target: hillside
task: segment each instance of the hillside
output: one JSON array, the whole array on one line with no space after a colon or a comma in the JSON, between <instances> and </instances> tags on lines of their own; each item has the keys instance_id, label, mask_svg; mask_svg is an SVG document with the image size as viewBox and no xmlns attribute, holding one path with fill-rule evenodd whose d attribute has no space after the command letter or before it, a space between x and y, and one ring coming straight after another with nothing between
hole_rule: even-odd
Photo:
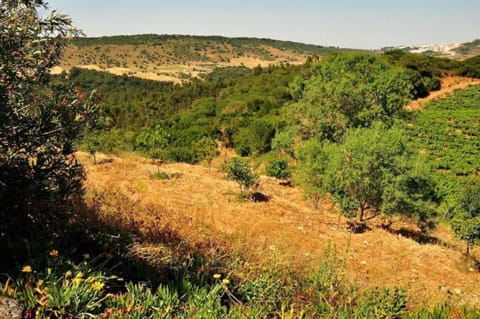
<instances>
[{"instance_id":1,"label":"hillside","mask_svg":"<svg viewBox=\"0 0 480 319\"><path fill-rule=\"evenodd\" d=\"M285 41L251 38L230 38L215 36L152 35L134 35L130 36L117 36L94 38L77 38L65 51L60 66L54 69L54 74L75 67L106 71L115 74L127 74L146 79L179 82L210 72L217 67L240 66L254 67L259 65L264 66L283 63L287 64L300 64L305 62L307 57L315 55L319 56L339 50L338 48L318 46Z\"/></svg>"},{"instance_id":2,"label":"hillside","mask_svg":"<svg viewBox=\"0 0 480 319\"><path fill-rule=\"evenodd\" d=\"M151 179L151 175L158 169L145 158L101 156L105 164L93 165L87 153L81 153L77 156L87 166L87 193L90 201L95 201L101 193L102 211L106 219L113 218L120 210L132 221L141 222L145 229L152 225L160 229L167 226L191 243L198 243L207 240L219 243L227 250L231 248L256 267L274 265L299 273L312 270L320 260L322 249L331 242L336 246L341 256L347 259L347 277L349 281L363 288L402 286L408 290L412 306L423 306L448 300L462 303L479 304L478 284L480 273L466 263L462 254L463 244L453 239L448 228L441 226L433 232L431 240L425 244L414 239L421 234L415 225L405 221L397 221L390 232L381 229L379 219L370 223L371 230L354 235L347 230L346 219L340 216L327 197L323 199L318 209L313 209L311 203L303 199L300 188L280 186L277 179L262 176L258 190L269 197L269 202L257 203L237 200L238 186L233 182L225 180L220 169L225 153L218 158L211 172L204 166L175 163L162 165L159 169L172 177L166 180ZM478 248L474 252L475 256L480 257Z\"/></svg>"}]
</instances>

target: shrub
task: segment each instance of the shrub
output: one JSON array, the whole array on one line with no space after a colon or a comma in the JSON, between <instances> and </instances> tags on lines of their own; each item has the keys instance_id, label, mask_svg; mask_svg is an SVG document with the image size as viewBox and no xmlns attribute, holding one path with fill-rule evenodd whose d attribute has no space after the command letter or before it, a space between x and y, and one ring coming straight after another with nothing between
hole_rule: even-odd
<instances>
[{"instance_id":1,"label":"shrub","mask_svg":"<svg viewBox=\"0 0 480 319\"><path fill-rule=\"evenodd\" d=\"M270 161L267 168L267 175L273 177L280 179L286 179L290 177L290 173L288 165L289 161L287 157L282 159L275 159Z\"/></svg>"},{"instance_id":2,"label":"shrub","mask_svg":"<svg viewBox=\"0 0 480 319\"><path fill-rule=\"evenodd\" d=\"M236 181L238 183L240 191L240 196L243 197L244 195L244 191L249 189L252 186L258 181L258 176L254 174L249 166L246 161L238 157L235 157L226 163L225 167L225 171L228 179Z\"/></svg>"},{"instance_id":3,"label":"shrub","mask_svg":"<svg viewBox=\"0 0 480 319\"><path fill-rule=\"evenodd\" d=\"M18 236L18 229L22 229L24 233L34 233L34 227L39 232L35 234L37 240L40 233L52 234L62 231L70 215L68 205L73 198L82 193L83 170L74 157L74 140L78 138L85 126L94 124L96 112L96 96L83 94L73 87L62 84L55 86L49 82L51 68L59 62L62 48L67 44L67 37L75 32L68 17L54 12L44 18L37 10L44 7L48 10L45 1L1 1L0 6L2 21L0 29L0 94L0 217L0 240L2 244L7 242L4 236L14 234ZM4 23L11 20L15 23Z\"/></svg>"}]
</instances>

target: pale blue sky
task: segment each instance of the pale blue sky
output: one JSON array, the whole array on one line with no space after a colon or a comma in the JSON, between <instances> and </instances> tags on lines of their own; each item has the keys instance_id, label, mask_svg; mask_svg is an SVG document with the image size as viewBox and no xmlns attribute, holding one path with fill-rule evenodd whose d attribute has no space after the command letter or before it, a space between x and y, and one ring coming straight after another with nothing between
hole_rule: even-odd
<instances>
[{"instance_id":1,"label":"pale blue sky","mask_svg":"<svg viewBox=\"0 0 480 319\"><path fill-rule=\"evenodd\" d=\"M49 0L51 7L71 15L77 27L81 29L89 36L153 33L158 34L178 34L262 37L323 45L371 49L397 45L463 42L480 38L480 0L310 0L196 0L114 0Z\"/></svg>"}]
</instances>

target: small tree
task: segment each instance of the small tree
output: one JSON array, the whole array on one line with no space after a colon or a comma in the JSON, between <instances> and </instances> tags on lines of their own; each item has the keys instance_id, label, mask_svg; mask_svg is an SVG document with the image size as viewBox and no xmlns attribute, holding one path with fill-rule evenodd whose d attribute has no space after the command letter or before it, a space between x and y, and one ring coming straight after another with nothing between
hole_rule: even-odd
<instances>
[{"instance_id":1,"label":"small tree","mask_svg":"<svg viewBox=\"0 0 480 319\"><path fill-rule=\"evenodd\" d=\"M217 146L215 140L212 138L208 137L204 137L197 141L194 145L194 153L198 161L205 160L207 161L209 172L210 170L211 164L214 158L219 155L219 151L217 150Z\"/></svg>"},{"instance_id":2,"label":"small tree","mask_svg":"<svg viewBox=\"0 0 480 319\"><path fill-rule=\"evenodd\" d=\"M356 217L362 222L369 218L379 215L390 216L397 214L407 215L417 218L421 227L425 226L429 216L435 213L435 188L427 168L408 151L402 137L402 132L395 129L372 128L374 129L359 129L347 131L344 144L327 143L321 146L314 142L303 150L299 151L299 162L300 171L306 191L315 194L330 193L344 215L351 218Z\"/></svg>"},{"instance_id":3,"label":"small tree","mask_svg":"<svg viewBox=\"0 0 480 319\"><path fill-rule=\"evenodd\" d=\"M328 158L324 152L323 145L313 139L297 145L296 156L298 160L296 173L297 173L296 178L303 189L306 197L312 199L314 208L318 208L319 201L322 195L323 195L327 192L326 183L326 167Z\"/></svg>"},{"instance_id":4,"label":"small tree","mask_svg":"<svg viewBox=\"0 0 480 319\"><path fill-rule=\"evenodd\" d=\"M92 156L94 165L96 164L96 155L99 150L100 152L101 147L101 143L99 138L96 136L90 136L86 138L85 142L87 149L87 150L91 156Z\"/></svg>"},{"instance_id":5,"label":"small tree","mask_svg":"<svg viewBox=\"0 0 480 319\"><path fill-rule=\"evenodd\" d=\"M480 182L473 182L467 185L459 202L457 215L455 217L452 221L452 227L457 236L462 240L466 240L466 256L470 255L470 250L473 245L480 242Z\"/></svg>"},{"instance_id":6,"label":"small tree","mask_svg":"<svg viewBox=\"0 0 480 319\"><path fill-rule=\"evenodd\" d=\"M275 159L270 161L267 167L267 175L273 177L280 179L286 179L290 177L289 162L288 158L283 158L281 159Z\"/></svg>"},{"instance_id":7,"label":"small tree","mask_svg":"<svg viewBox=\"0 0 480 319\"><path fill-rule=\"evenodd\" d=\"M240 196L244 198L244 190L247 190L258 181L258 175L254 174L249 166L246 161L238 157L235 157L226 163L225 167L225 171L228 179L236 181L238 183L240 191Z\"/></svg>"}]
</instances>

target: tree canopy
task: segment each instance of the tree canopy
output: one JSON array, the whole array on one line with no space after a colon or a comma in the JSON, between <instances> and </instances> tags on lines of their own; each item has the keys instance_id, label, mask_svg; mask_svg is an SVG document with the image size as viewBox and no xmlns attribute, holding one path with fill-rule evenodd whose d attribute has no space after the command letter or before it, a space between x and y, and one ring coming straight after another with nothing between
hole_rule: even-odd
<instances>
[{"instance_id":1,"label":"tree canopy","mask_svg":"<svg viewBox=\"0 0 480 319\"><path fill-rule=\"evenodd\" d=\"M339 206L342 213L348 217L357 217L361 222L367 217L381 215L388 216L399 214L415 217L423 224L435 211L435 194L434 185L429 175L429 170L406 147L406 141L402 138L403 132L397 129L387 129L380 127L347 130L344 143L339 144L328 142L322 144L314 140L301 145L298 152L299 162L300 182L305 188L307 195L314 196L320 196L328 192Z\"/></svg>"}]
</instances>

